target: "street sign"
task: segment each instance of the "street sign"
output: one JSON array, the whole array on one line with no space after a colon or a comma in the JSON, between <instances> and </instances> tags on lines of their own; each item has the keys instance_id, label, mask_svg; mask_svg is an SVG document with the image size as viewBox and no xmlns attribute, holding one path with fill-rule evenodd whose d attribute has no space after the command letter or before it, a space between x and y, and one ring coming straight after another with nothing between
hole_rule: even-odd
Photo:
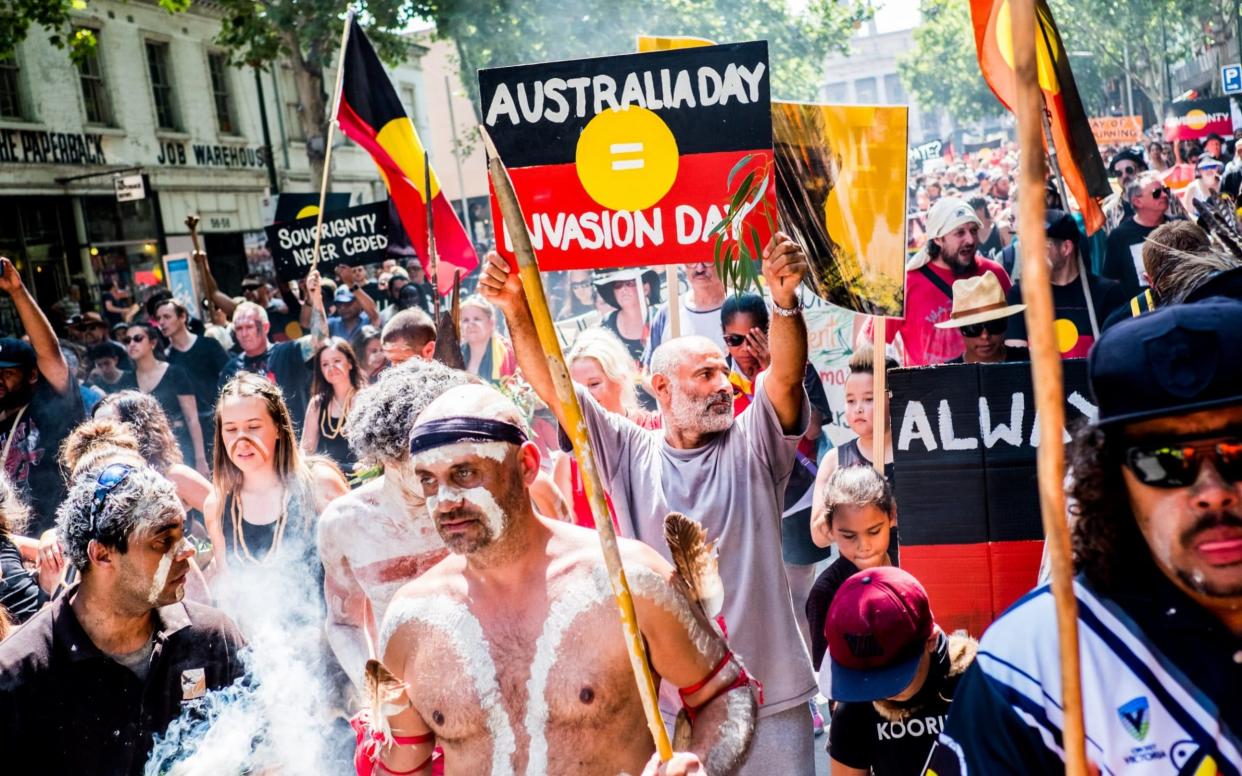
<instances>
[{"instance_id":1,"label":"street sign","mask_svg":"<svg viewBox=\"0 0 1242 776\"><path fill-rule=\"evenodd\" d=\"M1242 93L1242 64L1231 64L1222 66L1221 73L1223 92L1226 94Z\"/></svg>"},{"instance_id":2,"label":"street sign","mask_svg":"<svg viewBox=\"0 0 1242 776\"><path fill-rule=\"evenodd\" d=\"M113 179L117 202L124 202L141 200L146 198L146 194L143 176L138 174L123 176L118 176Z\"/></svg>"}]
</instances>

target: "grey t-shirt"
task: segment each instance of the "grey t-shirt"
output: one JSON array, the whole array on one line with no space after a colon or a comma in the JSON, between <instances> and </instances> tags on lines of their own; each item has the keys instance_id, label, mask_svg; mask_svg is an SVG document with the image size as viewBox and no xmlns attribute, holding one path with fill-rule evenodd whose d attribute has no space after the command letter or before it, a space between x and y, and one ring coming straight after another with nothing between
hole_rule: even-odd
<instances>
[{"instance_id":1,"label":"grey t-shirt","mask_svg":"<svg viewBox=\"0 0 1242 776\"><path fill-rule=\"evenodd\" d=\"M804 396L799 430L787 436L763 387L764 374L758 377L753 403L736 418L730 429L699 449L683 450L668 446L661 431L645 430L623 417L605 411L582 386L576 386L593 449L624 536L640 539L669 559L662 525L668 511L679 511L701 523L719 550L720 572L725 591L723 611L732 648L741 657L749 673L763 683L764 702L759 716L770 716L809 700L816 690L808 651L799 629L782 558L781 522L785 487L792 470L797 443L805 431L810 408Z\"/></svg>"}]
</instances>

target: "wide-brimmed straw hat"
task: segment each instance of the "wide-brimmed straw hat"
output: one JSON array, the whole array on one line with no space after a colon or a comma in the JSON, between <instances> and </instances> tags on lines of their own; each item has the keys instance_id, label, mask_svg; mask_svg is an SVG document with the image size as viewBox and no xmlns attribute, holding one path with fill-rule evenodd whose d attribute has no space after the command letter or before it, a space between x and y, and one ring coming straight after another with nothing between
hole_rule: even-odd
<instances>
[{"instance_id":1,"label":"wide-brimmed straw hat","mask_svg":"<svg viewBox=\"0 0 1242 776\"><path fill-rule=\"evenodd\" d=\"M953 294L952 311L949 319L935 324L938 329L956 328L1002 318L1021 312L1026 308L1024 304L1007 304L1006 297L997 277L992 272L985 272L981 275L955 281L952 288Z\"/></svg>"},{"instance_id":2,"label":"wide-brimmed straw hat","mask_svg":"<svg viewBox=\"0 0 1242 776\"><path fill-rule=\"evenodd\" d=\"M612 285L613 281L627 281L635 279L635 268L628 269L594 270L592 280L600 297L611 307L619 308ZM643 271L641 276L643 283L651 287L646 301L649 306L658 303L660 298L659 275L655 270L648 269Z\"/></svg>"}]
</instances>

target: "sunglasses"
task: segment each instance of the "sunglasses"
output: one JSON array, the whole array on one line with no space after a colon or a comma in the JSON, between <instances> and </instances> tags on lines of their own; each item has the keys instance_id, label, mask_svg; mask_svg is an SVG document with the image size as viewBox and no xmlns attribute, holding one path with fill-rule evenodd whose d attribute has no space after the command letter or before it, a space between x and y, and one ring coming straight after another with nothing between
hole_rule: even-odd
<instances>
[{"instance_id":1,"label":"sunglasses","mask_svg":"<svg viewBox=\"0 0 1242 776\"><path fill-rule=\"evenodd\" d=\"M1158 199L1164 197L1170 193L1168 189L1163 187L1157 187L1151 191L1150 196L1153 199Z\"/></svg>"},{"instance_id":2,"label":"sunglasses","mask_svg":"<svg viewBox=\"0 0 1242 776\"><path fill-rule=\"evenodd\" d=\"M133 342L143 342L147 340L146 335L140 334L129 336L122 338L121 342L127 345Z\"/></svg>"},{"instance_id":3,"label":"sunglasses","mask_svg":"<svg viewBox=\"0 0 1242 776\"><path fill-rule=\"evenodd\" d=\"M1137 172L1137 168L1135 166L1127 165L1125 166L1120 166L1116 167L1117 172L1122 175L1133 174Z\"/></svg>"},{"instance_id":4,"label":"sunglasses","mask_svg":"<svg viewBox=\"0 0 1242 776\"><path fill-rule=\"evenodd\" d=\"M1208 440L1164 441L1132 446L1125 451L1124 463L1143 485L1160 488L1179 488L1191 486L1197 479L1203 462L1211 458L1214 466L1223 479L1232 484L1242 479L1242 439L1235 437L1217 437Z\"/></svg>"},{"instance_id":5,"label":"sunglasses","mask_svg":"<svg viewBox=\"0 0 1242 776\"><path fill-rule=\"evenodd\" d=\"M991 334L1002 334L1006 332L1008 324L1006 318L1003 318L986 321L982 323L966 325L960 327L961 334L965 337L971 338L980 336L986 331Z\"/></svg>"},{"instance_id":6,"label":"sunglasses","mask_svg":"<svg viewBox=\"0 0 1242 776\"><path fill-rule=\"evenodd\" d=\"M618 280L612 282L612 287L614 291L624 288L629 288L631 289L636 287L635 281L631 279L632 280Z\"/></svg>"},{"instance_id":7,"label":"sunglasses","mask_svg":"<svg viewBox=\"0 0 1242 776\"><path fill-rule=\"evenodd\" d=\"M577 289L590 289L593 285L592 281L587 280L582 281L576 281L572 282L572 288Z\"/></svg>"},{"instance_id":8,"label":"sunglasses","mask_svg":"<svg viewBox=\"0 0 1242 776\"><path fill-rule=\"evenodd\" d=\"M107 497L131 475L135 468L127 464L115 463L105 468L99 477L92 502L92 506L89 518L89 532L95 534L97 527L97 520L106 502Z\"/></svg>"},{"instance_id":9,"label":"sunglasses","mask_svg":"<svg viewBox=\"0 0 1242 776\"><path fill-rule=\"evenodd\" d=\"M738 347L744 344L747 338L743 335L727 333L723 335L724 342L730 347Z\"/></svg>"}]
</instances>

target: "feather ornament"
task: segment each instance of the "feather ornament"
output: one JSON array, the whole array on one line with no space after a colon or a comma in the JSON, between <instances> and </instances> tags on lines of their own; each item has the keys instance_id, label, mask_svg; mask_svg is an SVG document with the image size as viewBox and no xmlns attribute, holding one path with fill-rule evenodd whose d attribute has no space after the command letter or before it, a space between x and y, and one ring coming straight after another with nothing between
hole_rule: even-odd
<instances>
[{"instance_id":1,"label":"feather ornament","mask_svg":"<svg viewBox=\"0 0 1242 776\"><path fill-rule=\"evenodd\" d=\"M700 605L709 620L714 620L719 615L723 605L724 591L718 568L717 552L714 544L707 541L706 531L699 523L680 513L671 512L666 516L664 526L666 543L678 574L686 584L694 601Z\"/></svg>"}]
</instances>

